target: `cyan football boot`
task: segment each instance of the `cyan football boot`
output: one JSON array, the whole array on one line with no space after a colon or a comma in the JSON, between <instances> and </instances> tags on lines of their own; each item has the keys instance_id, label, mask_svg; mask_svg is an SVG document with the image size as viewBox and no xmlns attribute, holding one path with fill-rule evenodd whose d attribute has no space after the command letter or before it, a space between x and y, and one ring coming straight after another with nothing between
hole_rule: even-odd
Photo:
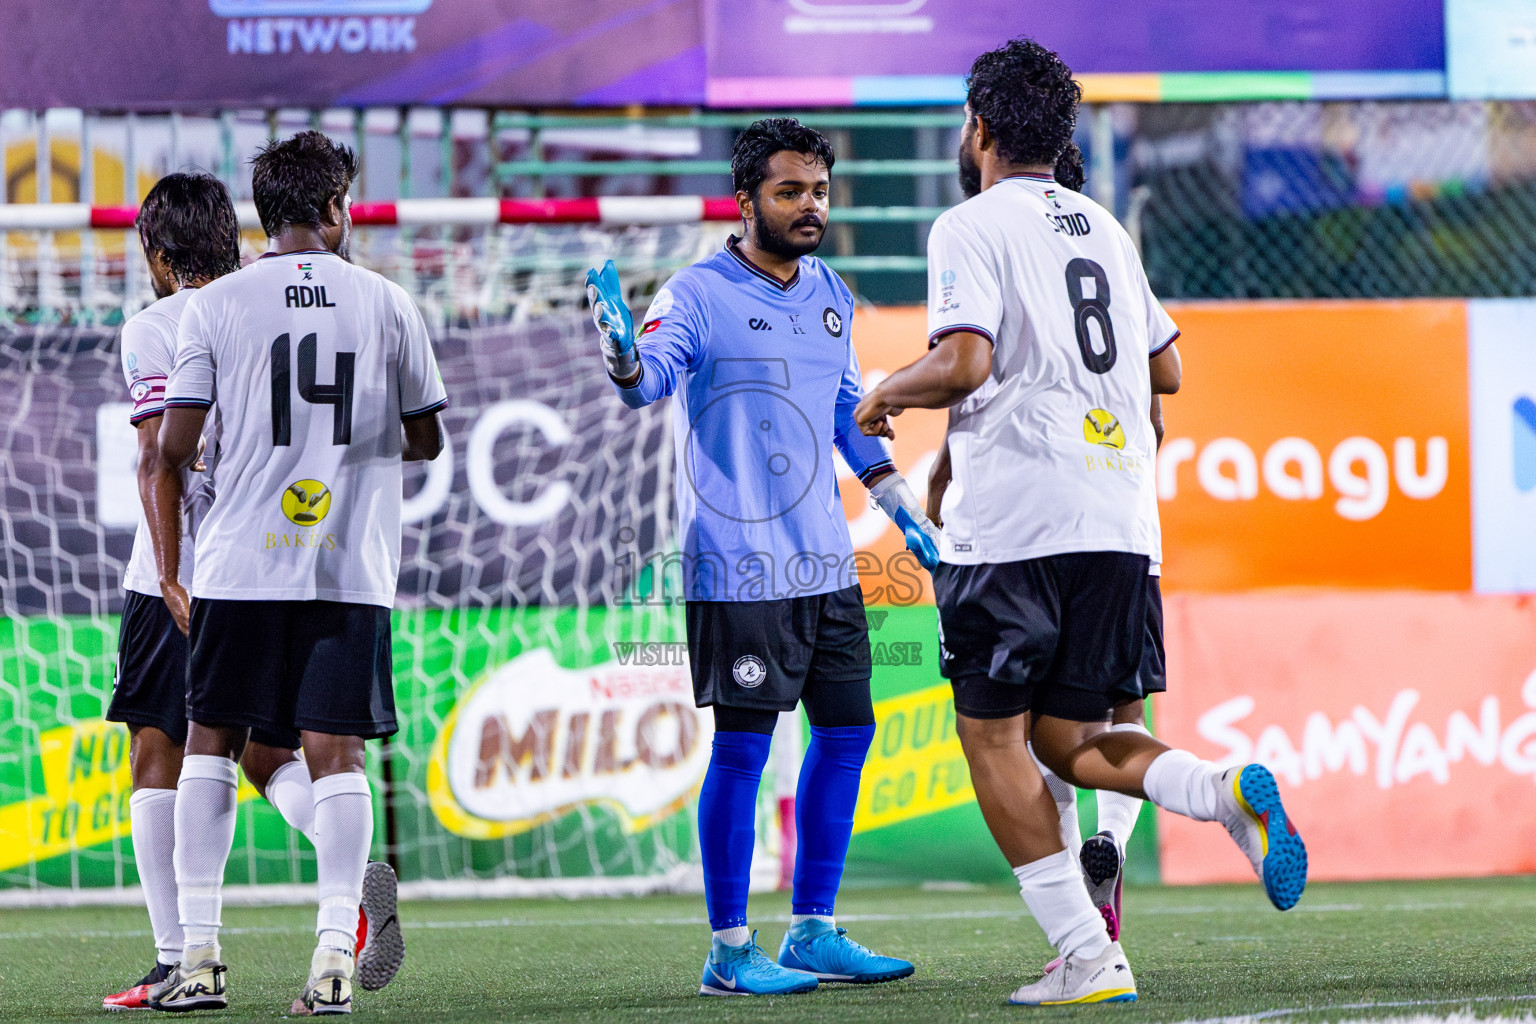
<instances>
[{"instance_id":1,"label":"cyan football boot","mask_svg":"<svg viewBox=\"0 0 1536 1024\"><path fill-rule=\"evenodd\" d=\"M820 981L865 984L885 982L909 976L914 972L914 965L907 961L874 953L848 937L846 929L819 920L810 920L791 927L784 937L778 959L781 967L810 974Z\"/></svg>"},{"instance_id":2,"label":"cyan football boot","mask_svg":"<svg viewBox=\"0 0 1536 1024\"><path fill-rule=\"evenodd\" d=\"M758 947L754 930L751 941L741 946L730 946L713 939L710 953L704 964L699 996L781 995L808 992L817 988L818 982L814 976L785 968L775 963Z\"/></svg>"},{"instance_id":3,"label":"cyan football boot","mask_svg":"<svg viewBox=\"0 0 1536 1024\"><path fill-rule=\"evenodd\" d=\"M1305 844L1284 810L1273 774L1261 764L1249 764L1243 767L1230 769L1222 776L1222 821L1234 840L1248 857L1273 905L1282 912L1296 906L1307 882L1308 864Z\"/></svg>"}]
</instances>

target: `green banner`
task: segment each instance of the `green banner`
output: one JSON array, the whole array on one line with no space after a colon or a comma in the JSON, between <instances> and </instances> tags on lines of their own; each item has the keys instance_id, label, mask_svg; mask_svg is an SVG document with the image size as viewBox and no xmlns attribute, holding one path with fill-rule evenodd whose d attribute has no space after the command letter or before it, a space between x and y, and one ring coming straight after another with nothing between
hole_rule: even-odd
<instances>
[{"instance_id":1,"label":"green banner","mask_svg":"<svg viewBox=\"0 0 1536 1024\"><path fill-rule=\"evenodd\" d=\"M658 606L615 608L405 610L394 613L395 687L402 730L387 744L368 744L376 795L376 856L390 843L403 880L652 876L697 859L693 806L708 759L711 718L693 708L678 608ZM96 887L136 883L127 816L130 785L127 730L102 720L111 692L117 629L115 616L0 619L0 887ZM1008 871L979 814L958 740L949 689L937 675L938 647L932 606L870 608L877 732L864 772L846 878L849 884L931 881L1007 881ZM311 849L249 785L242 785L239 824L227 878L231 884L311 881L314 875ZM1131 881L1157 878L1153 815L1146 813L1134 837L1128 868ZM1096 813L1087 793L1081 819L1091 833ZM384 808L384 756L388 756L389 808ZM770 799L760 829L772 827Z\"/></svg>"}]
</instances>

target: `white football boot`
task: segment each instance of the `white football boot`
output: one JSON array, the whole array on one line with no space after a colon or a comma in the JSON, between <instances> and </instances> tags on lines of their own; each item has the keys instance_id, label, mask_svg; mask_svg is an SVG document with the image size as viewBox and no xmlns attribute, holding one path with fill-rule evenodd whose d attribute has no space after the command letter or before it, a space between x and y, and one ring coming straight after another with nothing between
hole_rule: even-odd
<instances>
[{"instance_id":1,"label":"white football boot","mask_svg":"<svg viewBox=\"0 0 1536 1024\"><path fill-rule=\"evenodd\" d=\"M1115 1002L1134 1002L1138 998L1135 982L1127 960L1118 942L1111 942L1103 953L1089 961L1070 955L1037 982L1021 987L1012 993L1008 1002L1016 1005L1045 1006Z\"/></svg>"}]
</instances>

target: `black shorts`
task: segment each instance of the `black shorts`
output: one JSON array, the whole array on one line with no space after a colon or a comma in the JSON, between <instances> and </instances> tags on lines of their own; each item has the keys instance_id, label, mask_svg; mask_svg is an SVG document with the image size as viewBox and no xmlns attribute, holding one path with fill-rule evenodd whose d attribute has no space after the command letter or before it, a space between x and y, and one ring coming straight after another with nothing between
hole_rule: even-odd
<instances>
[{"instance_id":1,"label":"black shorts","mask_svg":"<svg viewBox=\"0 0 1536 1024\"><path fill-rule=\"evenodd\" d=\"M689 601L686 606L687 636L696 703L701 707L714 705L773 711L792 711L805 693L822 684L856 683L867 687L872 673L871 650L861 588L853 586L832 593L755 602Z\"/></svg>"},{"instance_id":2,"label":"black shorts","mask_svg":"<svg viewBox=\"0 0 1536 1024\"><path fill-rule=\"evenodd\" d=\"M953 683L957 713L974 718L1003 718L1028 712L1077 721L1106 719L1113 707L1135 693L1147 626L1148 557L1122 552L1067 553L1001 564L963 565L941 564L933 576L941 629L941 674Z\"/></svg>"},{"instance_id":3,"label":"black shorts","mask_svg":"<svg viewBox=\"0 0 1536 1024\"><path fill-rule=\"evenodd\" d=\"M1149 575L1147 581L1147 614L1143 650L1137 680L1141 698L1167 690L1164 640L1163 633L1163 610L1159 577Z\"/></svg>"},{"instance_id":4,"label":"black shorts","mask_svg":"<svg viewBox=\"0 0 1536 1024\"><path fill-rule=\"evenodd\" d=\"M159 729L179 746L185 745L187 734L187 673L188 641L177 626L163 599L129 590L126 595L120 622L116 677L111 700L105 716L106 720Z\"/></svg>"},{"instance_id":5,"label":"black shorts","mask_svg":"<svg viewBox=\"0 0 1536 1024\"><path fill-rule=\"evenodd\" d=\"M188 717L199 724L248 727L292 741L272 745L298 747L300 730L367 738L390 735L397 730L393 690L390 610L376 605L322 601L256 601L197 599L192 603Z\"/></svg>"}]
</instances>

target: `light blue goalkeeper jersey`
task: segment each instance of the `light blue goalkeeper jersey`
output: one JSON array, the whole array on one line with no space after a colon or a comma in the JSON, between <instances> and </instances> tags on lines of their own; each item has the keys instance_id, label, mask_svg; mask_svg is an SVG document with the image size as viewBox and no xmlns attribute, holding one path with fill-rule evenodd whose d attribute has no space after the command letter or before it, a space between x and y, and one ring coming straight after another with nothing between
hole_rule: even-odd
<instances>
[{"instance_id":1,"label":"light blue goalkeeper jersey","mask_svg":"<svg viewBox=\"0 0 1536 1024\"><path fill-rule=\"evenodd\" d=\"M635 409L675 393L676 492L685 592L689 600L758 601L831 592L856 583L851 542L837 484L834 447L864 482L892 466L884 441L861 434L852 415L863 394L861 374L851 341L853 299L843 281L818 258L801 257L796 275L787 285L747 261L731 238L722 252L678 272L657 294L645 316L639 346L642 374L635 387L616 389L625 404Z\"/></svg>"}]
</instances>

